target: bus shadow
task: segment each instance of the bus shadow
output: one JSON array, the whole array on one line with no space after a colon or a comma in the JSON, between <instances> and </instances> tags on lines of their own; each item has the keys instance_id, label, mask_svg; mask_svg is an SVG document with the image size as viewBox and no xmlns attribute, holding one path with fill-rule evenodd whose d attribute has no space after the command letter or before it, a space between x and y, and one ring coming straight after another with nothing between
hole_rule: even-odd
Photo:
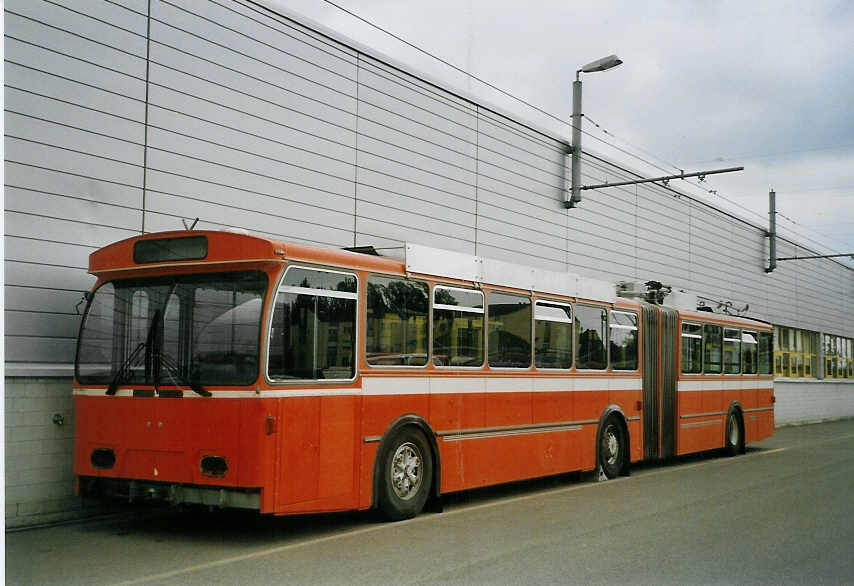
<instances>
[{"instance_id":1,"label":"bus shadow","mask_svg":"<svg viewBox=\"0 0 854 586\"><path fill-rule=\"evenodd\" d=\"M82 524L80 531L85 533L139 538L156 542L185 541L202 544L252 547L278 545L325 537L387 522L379 512L373 510L286 516L263 515L252 511L233 509L220 509L197 506L174 507L142 503L114 503L116 514L110 518ZM595 474L589 471L568 473L478 488L442 495L441 501L428 502L423 515L431 515L446 510L482 505L523 496L534 496L557 489L597 482ZM636 473L709 461L731 459L723 449L631 464L631 473ZM746 455L761 453L771 448L748 446Z\"/></svg>"},{"instance_id":2,"label":"bus shadow","mask_svg":"<svg viewBox=\"0 0 854 586\"><path fill-rule=\"evenodd\" d=\"M263 515L252 511L236 509L211 509L200 506L180 507L126 504L119 513L109 519L85 524L79 529L84 533L157 542L184 541L212 546L243 547L251 548L259 546L279 545L341 533L375 522L377 516L371 511L287 516Z\"/></svg>"}]
</instances>

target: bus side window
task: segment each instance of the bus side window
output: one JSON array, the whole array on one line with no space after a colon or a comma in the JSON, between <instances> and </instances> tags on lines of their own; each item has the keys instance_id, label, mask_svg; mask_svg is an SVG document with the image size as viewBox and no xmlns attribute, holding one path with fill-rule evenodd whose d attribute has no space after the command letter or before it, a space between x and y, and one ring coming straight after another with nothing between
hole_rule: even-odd
<instances>
[{"instance_id":1,"label":"bus side window","mask_svg":"<svg viewBox=\"0 0 854 586\"><path fill-rule=\"evenodd\" d=\"M773 337L771 332L760 332L758 338L759 342L758 347L758 370L759 374L772 374L773 344Z\"/></svg>"},{"instance_id":2,"label":"bus side window","mask_svg":"<svg viewBox=\"0 0 854 586\"><path fill-rule=\"evenodd\" d=\"M427 283L396 278L377 276L370 276L367 281L366 342L365 349L367 363L374 366L422 366L427 365L429 332L428 323L429 294Z\"/></svg>"},{"instance_id":3,"label":"bus side window","mask_svg":"<svg viewBox=\"0 0 854 586\"><path fill-rule=\"evenodd\" d=\"M490 290L487 301L488 311L488 363L490 367L517 368L529 368L531 364L531 303L529 298Z\"/></svg>"},{"instance_id":4,"label":"bus side window","mask_svg":"<svg viewBox=\"0 0 854 586\"><path fill-rule=\"evenodd\" d=\"M336 271L290 266L278 290L274 306L268 360L268 376L273 380L316 379L352 379L355 375L355 359L357 280L355 275Z\"/></svg>"},{"instance_id":5,"label":"bus side window","mask_svg":"<svg viewBox=\"0 0 854 586\"><path fill-rule=\"evenodd\" d=\"M535 367L543 369L568 369L572 367L573 360L572 345L572 307L568 304L556 302L537 301L535 305Z\"/></svg>"},{"instance_id":6,"label":"bus side window","mask_svg":"<svg viewBox=\"0 0 854 586\"><path fill-rule=\"evenodd\" d=\"M703 372L706 374L720 374L722 371L722 330L721 326L710 324L704 324L703 329L703 358L704 368Z\"/></svg>"},{"instance_id":7,"label":"bus side window","mask_svg":"<svg viewBox=\"0 0 854 586\"><path fill-rule=\"evenodd\" d=\"M609 341L611 366L613 370L638 370L638 337L637 314L619 311L610 311L610 324Z\"/></svg>"},{"instance_id":8,"label":"bus side window","mask_svg":"<svg viewBox=\"0 0 854 586\"><path fill-rule=\"evenodd\" d=\"M576 345L578 349L576 365L577 369L588 369L605 370L607 366L606 339L607 333L607 314L605 309L600 307L576 305L575 324Z\"/></svg>"},{"instance_id":9,"label":"bus side window","mask_svg":"<svg viewBox=\"0 0 854 586\"><path fill-rule=\"evenodd\" d=\"M435 286L433 292L433 361L436 366L469 367L478 367L483 365L484 346L484 315L483 292L446 286Z\"/></svg>"},{"instance_id":10,"label":"bus side window","mask_svg":"<svg viewBox=\"0 0 854 586\"><path fill-rule=\"evenodd\" d=\"M741 331L738 329L724 328L723 354L724 360L724 372L727 374L739 374L741 371Z\"/></svg>"},{"instance_id":11,"label":"bus side window","mask_svg":"<svg viewBox=\"0 0 854 586\"><path fill-rule=\"evenodd\" d=\"M758 340L757 333L749 331L742 331L742 370L744 374L757 374Z\"/></svg>"},{"instance_id":12,"label":"bus side window","mask_svg":"<svg viewBox=\"0 0 854 586\"><path fill-rule=\"evenodd\" d=\"M702 326L698 324L688 323L683 323L681 335L681 372L689 374L698 374L702 372Z\"/></svg>"}]
</instances>

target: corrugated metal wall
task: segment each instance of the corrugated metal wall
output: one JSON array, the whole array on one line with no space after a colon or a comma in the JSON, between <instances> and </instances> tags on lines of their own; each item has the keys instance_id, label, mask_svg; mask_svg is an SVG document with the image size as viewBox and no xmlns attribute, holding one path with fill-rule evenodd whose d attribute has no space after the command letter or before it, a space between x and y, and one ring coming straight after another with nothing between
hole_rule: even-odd
<instances>
[{"instance_id":1,"label":"corrugated metal wall","mask_svg":"<svg viewBox=\"0 0 854 586\"><path fill-rule=\"evenodd\" d=\"M31 364L72 362L78 319L74 306L93 280L85 272L88 254L97 247L141 232L180 228L182 218L201 217L199 228L233 226L286 239L338 246L396 246L405 240L607 279L652 279L752 306L751 313L781 324L848 335L854 333L854 273L830 261L783 263L772 275L765 275L766 245L762 231L667 189L649 185L586 192L582 208L568 211L562 207L567 170L567 144L477 105L290 20L241 1L82 0L66 6L44 0L11 0L6 3L6 361ZM585 158L584 181L617 180L631 174L589 154ZM779 243L780 257L802 252L787 242Z\"/></svg>"}]
</instances>

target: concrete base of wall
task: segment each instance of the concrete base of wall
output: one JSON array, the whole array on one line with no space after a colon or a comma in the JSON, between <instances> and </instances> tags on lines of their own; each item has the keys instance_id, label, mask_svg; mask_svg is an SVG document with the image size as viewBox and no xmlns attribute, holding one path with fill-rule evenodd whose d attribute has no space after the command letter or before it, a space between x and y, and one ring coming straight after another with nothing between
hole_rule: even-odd
<instances>
[{"instance_id":1,"label":"concrete base of wall","mask_svg":"<svg viewBox=\"0 0 854 586\"><path fill-rule=\"evenodd\" d=\"M73 456L74 416L70 377L6 377L4 397L5 429L5 528L20 527L86 517L103 512L100 506L83 503L79 497L74 496ZM62 416L62 425L53 422L56 415Z\"/></svg>"},{"instance_id":2,"label":"concrete base of wall","mask_svg":"<svg viewBox=\"0 0 854 586\"><path fill-rule=\"evenodd\" d=\"M775 422L778 427L782 426L817 422L854 417L854 381L837 382L824 380L802 379L776 379L774 383L775 405Z\"/></svg>"}]
</instances>

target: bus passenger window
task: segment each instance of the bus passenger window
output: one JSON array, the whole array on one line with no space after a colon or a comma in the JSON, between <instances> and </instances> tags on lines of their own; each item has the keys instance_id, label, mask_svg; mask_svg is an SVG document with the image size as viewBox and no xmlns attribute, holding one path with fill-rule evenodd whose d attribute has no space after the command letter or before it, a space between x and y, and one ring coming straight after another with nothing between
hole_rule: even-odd
<instances>
[{"instance_id":1,"label":"bus passenger window","mask_svg":"<svg viewBox=\"0 0 854 586\"><path fill-rule=\"evenodd\" d=\"M423 366L427 364L428 344L428 316L429 296L427 283L379 276L370 276L367 283L366 360L369 364L376 366Z\"/></svg>"},{"instance_id":2,"label":"bus passenger window","mask_svg":"<svg viewBox=\"0 0 854 586\"><path fill-rule=\"evenodd\" d=\"M289 267L276 296L270 333L268 368L268 376L273 380L310 379L351 379L355 374L355 356L357 281L355 275L326 270Z\"/></svg>"},{"instance_id":3,"label":"bus passenger window","mask_svg":"<svg viewBox=\"0 0 854 586\"><path fill-rule=\"evenodd\" d=\"M725 328L724 333L723 351L724 357L724 372L727 374L739 374L741 371L741 332L737 329Z\"/></svg>"},{"instance_id":4,"label":"bus passenger window","mask_svg":"<svg viewBox=\"0 0 854 586\"><path fill-rule=\"evenodd\" d=\"M760 332L758 339L758 370L759 374L772 374L773 341L772 332Z\"/></svg>"},{"instance_id":5,"label":"bus passenger window","mask_svg":"<svg viewBox=\"0 0 854 586\"><path fill-rule=\"evenodd\" d=\"M687 323L683 323L681 337L681 372L691 374L698 374L702 372L702 326L698 324Z\"/></svg>"},{"instance_id":6,"label":"bus passenger window","mask_svg":"<svg viewBox=\"0 0 854 586\"><path fill-rule=\"evenodd\" d=\"M721 326L709 324L704 324L703 329L703 350L704 374L720 374L722 371L722 330Z\"/></svg>"},{"instance_id":7,"label":"bus passenger window","mask_svg":"<svg viewBox=\"0 0 854 586\"><path fill-rule=\"evenodd\" d=\"M636 314L618 311L612 311L610 325L610 362L613 370L638 370L638 331Z\"/></svg>"},{"instance_id":8,"label":"bus passenger window","mask_svg":"<svg viewBox=\"0 0 854 586\"><path fill-rule=\"evenodd\" d=\"M607 314L605 309L599 307L576 305L575 322L576 345L578 352L576 365L577 369L594 369L603 370L607 368L606 340Z\"/></svg>"},{"instance_id":9,"label":"bus passenger window","mask_svg":"<svg viewBox=\"0 0 854 586\"><path fill-rule=\"evenodd\" d=\"M537 301L535 305L535 367L546 369L569 369L572 365L572 309L570 305L554 302L545 302Z\"/></svg>"},{"instance_id":10,"label":"bus passenger window","mask_svg":"<svg viewBox=\"0 0 854 586\"><path fill-rule=\"evenodd\" d=\"M478 367L483 365L483 325L484 313L482 292L443 286L435 286L433 296L433 361L436 366L471 367Z\"/></svg>"},{"instance_id":11,"label":"bus passenger window","mask_svg":"<svg viewBox=\"0 0 854 586\"><path fill-rule=\"evenodd\" d=\"M744 374L757 374L758 343L757 332L743 331L741 336L742 344L742 370Z\"/></svg>"},{"instance_id":12,"label":"bus passenger window","mask_svg":"<svg viewBox=\"0 0 854 586\"><path fill-rule=\"evenodd\" d=\"M531 364L531 311L530 298L496 292L490 292L488 296L488 363L490 367L521 368L529 368Z\"/></svg>"}]
</instances>

